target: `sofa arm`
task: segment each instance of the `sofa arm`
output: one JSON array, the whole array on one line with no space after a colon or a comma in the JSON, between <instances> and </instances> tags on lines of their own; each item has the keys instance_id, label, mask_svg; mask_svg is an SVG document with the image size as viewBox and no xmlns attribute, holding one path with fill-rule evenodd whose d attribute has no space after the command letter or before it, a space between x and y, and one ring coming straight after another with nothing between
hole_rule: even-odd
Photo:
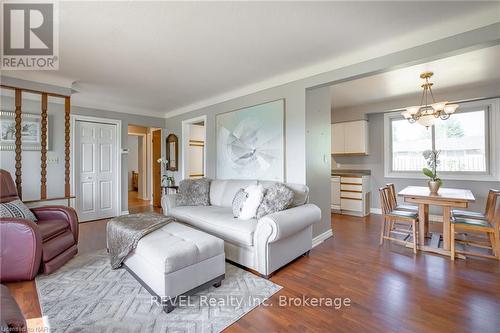
<instances>
[{"instance_id":1,"label":"sofa arm","mask_svg":"<svg viewBox=\"0 0 500 333\"><path fill-rule=\"evenodd\" d=\"M78 222L78 218L76 212L73 208L65 206L52 206L45 206L33 208L30 210L34 213L38 220L50 220L57 219L66 220L75 239L75 242L78 243L79 227Z\"/></svg>"},{"instance_id":2,"label":"sofa arm","mask_svg":"<svg viewBox=\"0 0 500 333\"><path fill-rule=\"evenodd\" d=\"M171 194L167 194L163 195L161 205L162 203L163 213L164 215L168 216L169 212L171 212L172 209L176 207L176 202L177 194L175 193L169 193Z\"/></svg>"},{"instance_id":3,"label":"sofa arm","mask_svg":"<svg viewBox=\"0 0 500 333\"><path fill-rule=\"evenodd\" d=\"M38 272L41 259L42 246L41 245L42 241L40 232L37 225L33 221L17 218L0 218L0 282L27 280L32 280Z\"/></svg>"},{"instance_id":4,"label":"sofa arm","mask_svg":"<svg viewBox=\"0 0 500 333\"><path fill-rule=\"evenodd\" d=\"M321 220L321 211L315 204L307 204L267 215L262 218L258 221L255 237L267 237L267 243L271 243L290 236Z\"/></svg>"}]
</instances>

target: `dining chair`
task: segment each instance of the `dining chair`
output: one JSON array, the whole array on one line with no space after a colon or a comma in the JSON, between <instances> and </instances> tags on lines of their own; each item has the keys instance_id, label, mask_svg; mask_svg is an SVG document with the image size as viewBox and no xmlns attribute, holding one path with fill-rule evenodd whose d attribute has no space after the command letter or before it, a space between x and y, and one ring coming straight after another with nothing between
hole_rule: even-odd
<instances>
[{"instance_id":1,"label":"dining chair","mask_svg":"<svg viewBox=\"0 0 500 333\"><path fill-rule=\"evenodd\" d=\"M387 186L379 189L380 199L383 215L383 219L380 237L380 245L383 245L385 239L406 245L412 243L413 251L416 254L417 248L418 213L414 212L393 209L393 204L391 191L389 186ZM405 229L400 228L401 223L409 228ZM402 238L393 237L392 234L402 236ZM408 240L412 237L412 241Z\"/></svg>"},{"instance_id":2,"label":"dining chair","mask_svg":"<svg viewBox=\"0 0 500 333\"><path fill-rule=\"evenodd\" d=\"M451 220L451 233L452 237L451 248L451 260L454 260L457 253L468 255L500 260L500 204L498 204L498 197L500 197L500 193L497 191L490 201L485 214L486 219L454 216ZM465 234L465 238L470 236L469 232L487 233L487 237L485 241L480 241L464 239L456 239L455 235L460 232ZM456 244L458 242L464 244L464 245L491 250L492 255L484 253L461 250L457 249Z\"/></svg>"},{"instance_id":3,"label":"dining chair","mask_svg":"<svg viewBox=\"0 0 500 333\"><path fill-rule=\"evenodd\" d=\"M463 210L458 210L454 209L451 211L452 217L463 218L470 218L474 219L487 220L488 218L487 216L488 212L493 213L495 208L494 206L493 209L494 210L490 210L494 200L496 200L496 196L500 194L500 190L490 189L488 193L485 209L484 213L482 212L467 211Z\"/></svg>"},{"instance_id":4,"label":"dining chair","mask_svg":"<svg viewBox=\"0 0 500 333\"><path fill-rule=\"evenodd\" d=\"M397 210L410 211L414 212L418 212L418 206L414 205L400 204L397 203L397 198L394 183L389 183L385 186L389 188L389 189L390 198L392 209Z\"/></svg>"}]
</instances>

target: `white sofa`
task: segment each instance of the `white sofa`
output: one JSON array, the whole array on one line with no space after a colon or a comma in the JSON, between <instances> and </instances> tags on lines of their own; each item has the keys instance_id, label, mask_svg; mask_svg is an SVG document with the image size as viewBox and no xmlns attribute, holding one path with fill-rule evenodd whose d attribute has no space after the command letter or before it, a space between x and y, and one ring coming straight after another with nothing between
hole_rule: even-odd
<instances>
[{"instance_id":1,"label":"white sofa","mask_svg":"<svg viewBox=\"0 0 500 333\"><path fill-rule=\"evenodd\" d=\"M312 247L312 224L321 221L321 211L316 205L308 203L308 186L299 184L285 184L295 192L294 201L291 208L265 216L260 219L240 220L233 217L232 210L232 200L238 190L252 184L262 184L265 188L270 186L276 182L251 180L212 180L210 187L210 206L176 206L176 194L165 195L162 199L162 204L165 215L173 216L178 220L220 238L224 240L224 246L226 259L254 270L267 277L276 270L309 251Z\"/></svg>"}]
</instances>

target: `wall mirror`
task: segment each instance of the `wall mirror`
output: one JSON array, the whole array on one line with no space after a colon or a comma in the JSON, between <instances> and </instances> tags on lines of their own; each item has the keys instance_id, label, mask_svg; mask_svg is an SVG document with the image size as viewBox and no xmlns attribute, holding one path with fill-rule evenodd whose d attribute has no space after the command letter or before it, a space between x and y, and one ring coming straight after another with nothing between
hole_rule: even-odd
<instances>
[{"instance_id":1,"label":"wall mirror","mask_svg":"<svg viewBox=\"0 0 500 333\"><path fill-rule=\"evenodd\" d=\"M170 171L178 171L178 139L176 135L174 134L169 134L166 139L166 156L169 162L168 165L167 169Z\"/></svg>"}]
</instances>

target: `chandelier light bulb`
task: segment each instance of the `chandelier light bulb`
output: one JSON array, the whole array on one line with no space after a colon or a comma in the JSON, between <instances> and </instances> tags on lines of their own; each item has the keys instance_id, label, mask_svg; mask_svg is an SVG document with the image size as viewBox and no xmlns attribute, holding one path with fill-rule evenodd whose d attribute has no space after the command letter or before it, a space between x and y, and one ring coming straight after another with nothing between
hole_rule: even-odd
<instances>
[{"instance_id":1,"label":"chandelier light bulb","mask_svg":"<svg viewBox=\"0 0 500 333\"><path fill-rule=\"evenodd\" d=\"M444 112L447 114L453 114L459 106L458 104L449 104L444 107Z\"/></svg>"},{"instance_id":2,"label":"chandelier light bulb","mask_svg":"<svg viewBox=\"0 0 500 333\"><path fill-rule=\"evenodd\" d=\"M431 106L434 110L435 111L443 111L443 110L445 107L447 103L448 102L439 102L431 104Z\"/></svg>"},{"instance_id":3,"label":"chandelier light bulb","mask_svg":"<svg viewBox=\"0 0 500 333\"><path fill-rule=\"evenodd\" d=\"M407 107L406 110L410 115L414 115L417 114L421 107L419 106L410 106L412 107Z\"/></svg>"}]
</instances>

